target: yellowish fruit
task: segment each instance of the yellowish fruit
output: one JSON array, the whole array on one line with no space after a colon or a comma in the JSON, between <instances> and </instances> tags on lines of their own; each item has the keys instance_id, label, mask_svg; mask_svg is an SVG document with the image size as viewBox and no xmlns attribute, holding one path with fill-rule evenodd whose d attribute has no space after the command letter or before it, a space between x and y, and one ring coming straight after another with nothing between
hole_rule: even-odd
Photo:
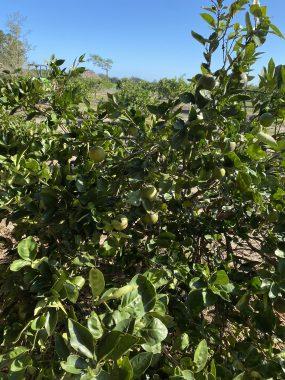
<instances>
[{"instance_id":1,"label":"yellowish fruit","mask_svg":"<svg viewBox=\"0 0 285 380\"><path fill-rule=\"evenodd\" d=\"M145 185L141 191L141 194L142 198L149 200L154 200L157 194L157 192L156 188L152 185Z\"/></svg>"},{"instance_id":2,"label":"yellowish fruit","mask_svg":"<svg viewBox=\"0 0 285 380\"><path fill-rule=\"evenodd\" d=\"M151 212L147 214L142 218L144 219L142 219L145 224L156 224L158 221L158 213L154 212Z\"/></svg>"},{"instance_id":3,"label":"yellowish fruit","mask_svg":"<svg viewBox=\"0 0 285 380\"><path fill-rule=\"evenodd\" d=\"M261 125L266 128L271 126L273 124L274 120L274 116L270 113L265 113L261 115L259 119Z\"/></svg>"},{"instance_id":4,"label":"yellowish fruit","mask_svg":"<svg viewBox=\"0 0 285 380\"><path fill-rule=\"evenodd\" d=\"M215 170L215 174L216 178L221 179L224 177L225 177L226 173L226 170L223 168L216 168Z\"/></svg>"},{"instance_id":5,"label":"yellowish fruit","mask_svg":"<svg viewBox=\"0 0 285 380\"><path fill-rule=\"evenodd\" d=\"M232 140L229 144L229 150L232 151L230 152L235 151L236 147L236 142L232 142Z\"/></svg>"},{"instance_id":6,"label":"yellowish fruit","mask_svg":"<svg viewBox=\"0 0 285 380\"><path fill-rule=\"evenodd\" d=\"M225 145L225 148L226 152L231 152L235 151L236 147L236 142L232 141L230 141L228 140Z\"/></svg>"},{"instance_id":7,"label":"yellowish fruit","mask_svg":"<svg viewBox=\"0 0 285 380\"><path fill-rule=\"evenodd\" d=\"M95 163L101 162L105 159L106 155L106 153L104 149L100 146L96 146L96 147L90 149L89 152L89 156L92 161L97 162Z\"/></svg>"},{"instance_id":8,"label":"yellowish fruit","mask_svg":"<svg viewBox=\"0 0 285 380\"><path fill-rule=\"evenodd\" d=\"M206 74L208 75L202 75L199 80L198 82L198 86L199 88L209 90L209 91L214 89L216 83L216 79L212 75Z\"/></svg>"},{"instance_id":9,"label":"yellowish fruit","mask_svg":"<svg viewBox=\"0 0 285 380\"><path fill-rule=\"evenodd\" d=\"M126 216L122 215L121 215L116 219L111 222L112 227L116 230L119 231L125 230L128 226L128 218Z\"/></svg>"}]
</instances>

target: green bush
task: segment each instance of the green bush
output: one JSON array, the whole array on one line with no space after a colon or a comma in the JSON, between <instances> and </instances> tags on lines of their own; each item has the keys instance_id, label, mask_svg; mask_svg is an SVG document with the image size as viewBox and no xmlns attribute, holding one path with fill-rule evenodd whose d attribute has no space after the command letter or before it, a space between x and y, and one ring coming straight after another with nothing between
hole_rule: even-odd
<instances>
[{"instance_id":1,"label":"green bush","mask_svg":"<svg viewBox=\"0 0 285 380\"><path fill-rule=\"evenodd\" d=\"M205 60L198 75L192 79L191 88L164 101L129 107L112 94L94 110L81 92L68 84L83 73L82 56L70 71L63 69L64 60L52 60L46 79L5 76L1 78L0 118L0 216L14 225L13 236L17 243L10 246L0 272L1 303L0 346L0 370L2 379L203 379L284 379L284 285L285 264L284 193L285 141L281 126L284 121L284 72L271 61L261 77L259 87L253 90L246 85L249 73L258 56L257 47L263 44L268 33L281 34L267 16L265 7L251 6L246 14L246 27L241 28L234 21L249 1L237 0L227 7L219 0L203 17L211 26L210 38L193 32L193 36L205 46ZM211 72L212 56L219 46L229 48L219 71ZM264 122L264 113L271 113L275 122L265 129ZM189 109L187 120L181 117L181 110L186 104ZM250 103L254 114L248 115L246 103ZM98 160L93 151L106 152Z\"/></svg>"}]
</instances>

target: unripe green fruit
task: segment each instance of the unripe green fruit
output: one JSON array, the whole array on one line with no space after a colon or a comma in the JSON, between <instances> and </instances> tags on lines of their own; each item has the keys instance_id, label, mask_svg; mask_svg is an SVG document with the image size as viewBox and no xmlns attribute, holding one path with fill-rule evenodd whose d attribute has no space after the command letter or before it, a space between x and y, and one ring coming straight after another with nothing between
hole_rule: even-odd
<instances>
[{"instance_id":1,"label":"unripe green fruit","mask_svg":"<svg viewBox=\"0 0 285 380\"><path fill-rule=\"evenodd\" d=\"M284 86L284 82L282 72L284 72L285 66L285 65L278 65L277 67L276 65L274 77L276 81L278 88L282 88Z\"/></svg>"},{"instance_id":2,"label":"unripe green fruit","mask_svg":"<svg viewBox=\"0 0 285 380\"><path fill-rule=\"evenodd\" d=\"M121 215L116 219L111 222L112 227L116 230L119 231L125 230L128 226L128 218L125 216Z\"/></svg>"},{"instance_id":3,"label":"unripe green fruit","mask_svg":"<svg viewBox=\"0 0 285 380\"><path fill-rule=\"evenodd\" d=\"M91 148L89 151L89 156L91 160L97 163L103 161L105 159L106 155L105 151L104 150L101 146L96 146L98 147Z\"/></svg>"},{"instance_id":4,"label":"unripe green fruit","mask_svg":"<svg viewBox=\"0 0 285 380\"><path fill-rule=\"evenodd\" d=\"M198 87L202 89L211 90L213 90L215 86L216 82L216 78L209 74L206 75L202 75L199 80L198 83Z\"/></svg>"},{"instance_id":5,"label":"unripe green fruit","mask_svg":"<svg viewBox=\"0 0 285 380\"><path fill-rule=\"evenodd\" d=\"M273 137L268 134L265 133L261 131L262 132L257 133L257 139L262 142L272 147L276 147L277 146L277 142L276 141Z\"/></svg>"},{"instance_id":6,"label":"unripe green fruit","mask_svg":"<svg viewBox=\"0 0 285 380\"><path fill-rule=\"evenodd\" d=\"M235 151L236 147L236 142L232 141L227 141L225 147L226 152L231 152Z\"/></svg>"},{"instance_id":7,"label":"unripe green fruit","mask_svg":"<svg viewBox=\"0 0 285 380\"><path fill-rule=\"evenodd\" d=\"M221 178L225 177L226 173L226 170L223 168L219 168L215 169L215 177L219 179L223 179Z\"/></svg>"},{"instance_id":8,"label":"unripe green fruit","mask_svg":"<svg viewBox=\"0 0 285 380\"><path fill-rule=\"evenodd\" d=\"M157 194L157 192L156 188L152 185L145 185L141 191L141 194L142 198L149 200L154 200Z\"/></svg>"},{"instance_id":9,"label":"unripe green fruit","mask_svg":"<svg viewBox=\"0 0 285 380\"><path fill-rule=\"evenodd\" d=\"M247 84L248 80L248 75L245 73L241 73L240 76L240 81L245 84Z\"/></svg>"},{"instance_id":10,"label":"unripe green fruit","mask_svg":"<svg viewBox=\"0 0 285 380\"><path fill-rule=\"evenodd\" d=\"M152 212L147 214L143 217L142 221L146 224L156 224L158 221L158 213Z\"/></svg>"},{"instance_id":11,"label":"unripe green fruit","mask_svg":"<svg viewBox=\"0 0 285 380\"><path fill-rule=\"evenodd\" d=\"M265 113L261 115L259 119L261 125L266 128L271 126L273 124L274 120L274 116L270 113Z\"/></svg>"},{"instance_id":12,"label":"unripe green fruit","mask_svg":"<svg viewBox=\"0 0 285 380\"><path fill-rule=\"evenodd\" d=\"M256 371L251 371L250 374L252 380L261 380L262 378L262 376Z\"/></svg>"},{"instance_id":13,"label":"unripe green fruit","mask_svg":"<svg viewBox=\"0 0 285 380\"><path fill-rule=\"evenodd\" d=\"M229 151L231 152L235 151L236 147L236 142L232 142L232 140L229 144Z\"/></svg>"}]
</instances>

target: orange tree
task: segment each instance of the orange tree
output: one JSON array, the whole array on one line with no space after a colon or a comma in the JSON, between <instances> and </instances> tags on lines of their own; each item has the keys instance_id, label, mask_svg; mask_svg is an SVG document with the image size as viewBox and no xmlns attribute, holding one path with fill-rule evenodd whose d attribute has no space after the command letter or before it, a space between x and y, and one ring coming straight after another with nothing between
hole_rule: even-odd
<instances>
[{"instance_id":1,"label":"orange tree","mask_svg":"<svg viewBox=\"0 0 285 380\"><path fill-rule=\"evenodd\" d=\"M257 379L284 379L284 282L285 266L284 221L284 141L282 128L285 112L285 69L271 61L260 77L259 88L247 87L252 67L259 55L256 49L264 43L268 32L283 36L267 15L267 7L249 4L249 0L237 0L226 6L222 0L213 0L202 16L212 29L209 38L193 32L193 37L206 47L200 73L192 79L193 91L188 91L159 104L150 104L146 112L120 103L114 95L94 111L75 88L68 86L69 81L82 73L82 56L70 71L61 68L64 60L52 60L46 79L30 78L5 74L1 77L0 194L1 217L14 224L13 235L17 243L9 247L5 263L1 265L0 369L2 378L19 379ZM212 57L216 52L223 63L218 71L211 68ZM181 110L187 104L189 109L187 119L181 117ZM245 27L234 20L245 14Z\"/></svg>"}]
</instances>

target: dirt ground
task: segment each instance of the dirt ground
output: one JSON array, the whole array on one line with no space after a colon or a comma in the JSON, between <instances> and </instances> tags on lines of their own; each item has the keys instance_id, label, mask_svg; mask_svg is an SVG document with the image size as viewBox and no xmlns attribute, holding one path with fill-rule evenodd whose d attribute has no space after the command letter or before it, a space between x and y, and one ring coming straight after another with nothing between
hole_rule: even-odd
<instances>
[{"instance_id":1,"label":"dirt ground","mask_svg":"<svg viewBox=\"0 0 285 380\"><path fill-rule=\"evenodd\" d=\"M15 242L12 236L12 232L13 228L12 224L10 224L6 225L6 221L2 220L0 223L0 263L6 262L9 261L9 260L6 254L9 248L13 246Z\"/></svg>"}]
</instances>

